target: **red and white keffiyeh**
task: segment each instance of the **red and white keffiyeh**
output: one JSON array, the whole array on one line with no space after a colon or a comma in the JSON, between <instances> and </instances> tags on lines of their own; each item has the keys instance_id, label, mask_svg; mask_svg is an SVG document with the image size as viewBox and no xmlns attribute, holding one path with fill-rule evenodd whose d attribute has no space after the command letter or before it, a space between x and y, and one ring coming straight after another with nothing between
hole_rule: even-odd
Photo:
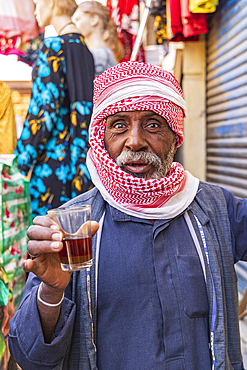
<instances>
[{"instance_id":1,"label":"red and white keffiyeh","mask_svg":"<svg viewBox=\"0 0 247 370\"><path fill-rule=\"evenodd\" d=\"M173 162L169 174L161 179L140 179L124 172L110 157L104 146L104 134L106 117L121 111L146 110L151 110L165 118L168 124L175 133L177 138L178 146L182 144L183 138L183 120L186 108L181 89L177 81L172 74L157 66L138 62L123 62L107 70L94 80L94 107L89 132L90 147L87 157L87 165L94 184L99 190L106 201L114 207L128 214L144 218L171 218L182 212L193 200L198 188L199 180L193 177L189 172L184 170L181 164Z\"/></svg>"}]
</instances>

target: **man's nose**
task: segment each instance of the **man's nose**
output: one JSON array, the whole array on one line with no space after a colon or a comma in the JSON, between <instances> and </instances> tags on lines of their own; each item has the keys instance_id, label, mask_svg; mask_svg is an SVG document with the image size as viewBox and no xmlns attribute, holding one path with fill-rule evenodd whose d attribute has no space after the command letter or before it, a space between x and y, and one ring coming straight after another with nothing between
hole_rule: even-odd
<instances>
[{"instance_id":1,"label":"man's nose","mask_svg":"<svg viewBox=\"0 0 247 370\"><path fill-rule=\"evenodd\" d=\"M127 137L125 145L127 149L129 149L133 151L138 151L147 149L147 144L145 136L145 133L143 129L140 125L136 124L138 125L133 125L131 129L129 130L128 137Z\"/></svg>"}]
</instances>

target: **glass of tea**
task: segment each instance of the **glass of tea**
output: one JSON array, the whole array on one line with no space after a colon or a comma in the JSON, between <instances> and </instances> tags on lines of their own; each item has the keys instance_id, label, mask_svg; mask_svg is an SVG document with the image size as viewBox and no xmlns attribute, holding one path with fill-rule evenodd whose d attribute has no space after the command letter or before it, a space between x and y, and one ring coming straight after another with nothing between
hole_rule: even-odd
<instances>
[{"instance_id":1,"label":"glass of tea","mask_svg":"<svg viewBox=\"0 0 247 370\"><path fill-rule=\"evenodd\" d=\"M89 205L78 207L74 206L68 207L62 207L50 210L47 212L50 218L57 223L64 235L63 242L63 249L59 253L62 271L74 271L91 267L93 262L92 257L91 225L91 206Z\"/></svg>"}]
</instances>

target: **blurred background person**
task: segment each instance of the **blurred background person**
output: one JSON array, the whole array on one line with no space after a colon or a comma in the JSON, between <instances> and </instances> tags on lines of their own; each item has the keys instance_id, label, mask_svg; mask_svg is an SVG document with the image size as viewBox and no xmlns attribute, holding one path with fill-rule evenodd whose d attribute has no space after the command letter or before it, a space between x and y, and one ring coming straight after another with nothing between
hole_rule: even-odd
<instances>
[{"instance_id":1,"label":"blurred background person","mask_svg":"<svg viewBox=\"0 0 247 370\"><path fill-rule=\"evenodd\" d=\"M122 59L124 52L117 33L117 27L110 17L108 8L97 1L83 1L77 0L78 7L72 18L76 26L84 37L87 45L94 57L95 71L95 77L102 73L107 69L117 64Z\"/></svg>"},{"instance_id":2,"label":"blurred background person","mask_svg":"<svg viewBox=\"0 0 247 370\"><path fill-rule=\"evenodd\" d=\"M35 15L40 27L45 27L53 24L58 36L46 38L40 51L32 72L33 85L30 103L23 130L15 151L18 156L18 163L20 171L25 175L31 174L30 185L31 206L33 217L45 214L48 209L57 207L66 201L87 190L92 186L89 173L85 164L88 145L88 125L90 121L92 108L92 96L94 72L94 64L93 57L85 44L84 39L70 19L77 7L75 0L33 0L36 6Z\"/></svg>"}]
</instances>

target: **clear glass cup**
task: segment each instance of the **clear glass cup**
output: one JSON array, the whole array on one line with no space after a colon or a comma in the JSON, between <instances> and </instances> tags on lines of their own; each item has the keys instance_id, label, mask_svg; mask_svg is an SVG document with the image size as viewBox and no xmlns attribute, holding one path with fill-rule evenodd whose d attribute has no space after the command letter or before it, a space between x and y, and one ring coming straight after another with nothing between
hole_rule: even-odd
<instances>
[{"instance_id":1,"label":"clear glass cup","mask_svg":"<svg viewBox=\"0 0 247 370\"><path fill-rule=\"evenodd\" d=\"M93 262L92 255L91 225L91 206L89 205L79 207L75 206L67 207L62 207L50 210L47 212L50 218L59 226L61 231L64 233L63 244L63 248L59 253L62 271L74 271L91 267Z\"/></svg>"}]
</instances>

